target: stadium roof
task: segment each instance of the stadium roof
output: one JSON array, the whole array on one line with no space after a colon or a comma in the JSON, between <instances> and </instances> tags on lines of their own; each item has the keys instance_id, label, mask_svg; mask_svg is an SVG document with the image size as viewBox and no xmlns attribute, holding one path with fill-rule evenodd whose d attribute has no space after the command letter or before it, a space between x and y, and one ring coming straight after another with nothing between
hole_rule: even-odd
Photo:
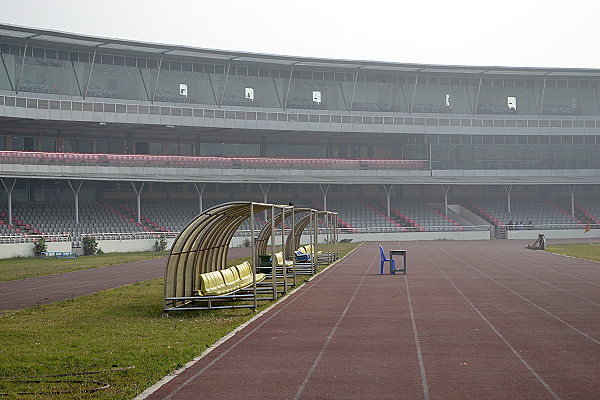
<instances>
[{"instance_id":1,"label":"stadium roof","mask_svg":"<svg viewBox=\"0 0 600 400\"><path fill-rule=\"evenodd\" d=\"M200 48L188 46L162 44L91 36L57 31L40 29L4 24L0 24L0 37L9 37L15 41L24 43L29 41L53 43L61 47L76 49L87 48L89 52L95 49L105 49L125 53L145 54L147 56L170 56L227 62L235 61L253 64L263 64L293 67L303 67L392 72L439 74L451 73L456 74L475 74L533 76L574 77L600 77L600 69L568 68L534 68L487 66L470 66L400 63L359 60L327 59L319 58L264 54Z\"/></svg>"}]
</instances>

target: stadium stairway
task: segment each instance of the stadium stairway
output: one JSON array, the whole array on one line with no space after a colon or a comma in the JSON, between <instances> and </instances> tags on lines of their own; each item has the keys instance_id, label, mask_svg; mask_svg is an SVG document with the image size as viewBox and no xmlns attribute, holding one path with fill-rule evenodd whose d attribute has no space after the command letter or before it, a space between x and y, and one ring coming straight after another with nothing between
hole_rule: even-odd
<instances>
[{"instance_id":1,"label":"stadium stairway","mask_svg":"<svg viewBox=\"0 0 600 400\"><path fill-rule=\"evenodd\" d=\"M576 216L571 215L571 213L562 208L551 200L549 199L544 199L546 203L558 211L566 217L570 219L575 223L582 225L585 225L583 221L582 221L575 215Z\"/></svg>"}]
</instances>

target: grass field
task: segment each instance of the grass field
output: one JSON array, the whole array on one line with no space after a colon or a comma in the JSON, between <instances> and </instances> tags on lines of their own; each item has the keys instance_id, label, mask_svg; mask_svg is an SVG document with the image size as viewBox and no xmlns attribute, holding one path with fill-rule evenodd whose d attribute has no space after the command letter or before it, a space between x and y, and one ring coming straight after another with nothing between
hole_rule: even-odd
<instances>
[{"instance_id":1,"label":"grass field","mask_svg":"<svg viewBox=\"0 0 600 400\"><path fill-rule=\"evenodd\" d=\"M35 277L100 267L156 258L167 257L169 253L165 252L145 252L123 253L111 253L80 257L76 259L42 259L30 257L22 258L0 259L0 282Z\"/></svg>"},{"instance_id":2,"label":"grass field","mask_svg":"<svg viewBox=\"0 0 600 400\"><path fill-rule=\"evenodd\" d=\"M546 251L553 253L571 256L586 259L600 262L600 245L580 244L561 244L557 245L552 245L547 247Z\"/></svg>"},{"instance_id":3,"label":"grass field","mask_svg":"<svg viewBox=\"0 0 600 400\"><path fill-rule=\"evenodd\" d=\"M180 312L164 316L162 312L163 282L160 278L101 292L96 294L13 312L0 316L0 336L3 342L0 348L0 394L12 394L9 398L48 399L130 399L163 377L197 356L216 341L256 314L248 309ZM359 244L352 243L340 245L340 256L345 255ZM19 396L13 394L26 392L70 392L65 394L53 393ZM86 394L80 390L99 388L108 383L111 387ZM86 375L48 376L86 372L98 372ZM267 307L273 302L260 302L259 311ZM239 263L241 260L232 260L231 264Z\"/></svg>"}]
</instances>

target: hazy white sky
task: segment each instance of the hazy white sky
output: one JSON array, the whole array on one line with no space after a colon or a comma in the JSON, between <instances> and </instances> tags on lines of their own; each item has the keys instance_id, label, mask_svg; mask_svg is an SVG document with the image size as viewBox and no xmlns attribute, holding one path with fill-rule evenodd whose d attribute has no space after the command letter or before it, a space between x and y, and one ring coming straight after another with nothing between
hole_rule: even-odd
<instances>
[{"instance_id":1,"label":"hazy white sky","mask_svg":"<svg viewBox=\"0 0 600 400\"><path fill-rule=\"evenodd\" d=\"M422 0L394 1L372 0L368 1L286 0L144 0L1 0L0 22L17 25L105 37L218 49L298 56L363 60L461 65L600 68L600 0L503 0Z\"/></svg>"}]
</instances>

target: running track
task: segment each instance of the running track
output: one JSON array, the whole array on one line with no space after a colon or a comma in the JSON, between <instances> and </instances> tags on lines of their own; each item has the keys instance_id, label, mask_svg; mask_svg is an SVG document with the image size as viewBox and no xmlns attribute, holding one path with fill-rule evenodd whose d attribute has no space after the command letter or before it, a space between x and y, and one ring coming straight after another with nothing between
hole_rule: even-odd
<instances>
[{"instance_id":1,"label":"running track","mask_svg":"<svg viewBox=\"0 0 600 400\"><path fill-rule=\"evenodd\" d=\"M464 242L434 241L422 242L385 243L384 248L406 248L408 252L408 275L379 275L379 257L377 243L366 243L355 252L331 267L200 359L195 364L138 398L161 399L454 399L600 399L600 264L525 249L523 242L501 241Z\"/></svg>"},{"instance_id":2,"label":"running track","mask_svg":"<svg viewBox=\"0 0 600 400\"><path fill-rule=\"evenodd\" d=\"M97 292L103 290L135 283L164 276L167 258L160 258L85 270L47 276L26 279L4 282L0 282L0 310L14 310L72 298ZM229 258L236 258L248 256L250 252L249 248L230 248L228 254Z\"/></svg>"}]
</instances>

